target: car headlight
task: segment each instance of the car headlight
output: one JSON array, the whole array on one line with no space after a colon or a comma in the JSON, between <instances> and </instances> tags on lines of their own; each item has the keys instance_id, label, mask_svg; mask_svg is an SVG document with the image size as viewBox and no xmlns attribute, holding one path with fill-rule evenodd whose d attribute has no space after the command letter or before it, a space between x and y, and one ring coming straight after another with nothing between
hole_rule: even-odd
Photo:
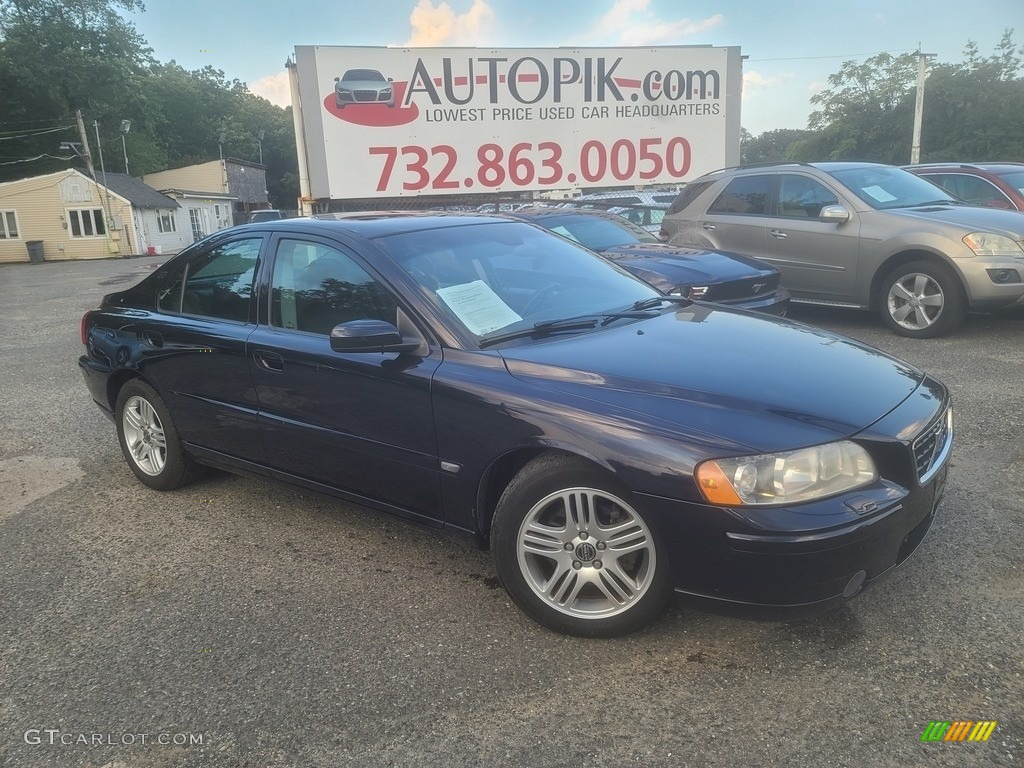
<instances>
[{"instance_id":1,"label":"car headlight","mask_svg":"<svg viewBox=\"0 0 1024 768\"><path fill-rule=\"evenodd\" d=\"M966 235L962 241L978 256L1000 256L1024 258L1024 251L1018 243L1007 237L990 233L977 232Z\"/></svg>"},{"instance_id":2,"label":"car headlight","mask_svg":"<svg viewBox=\"0 0 1024 768\"><path fill-rule=\"evenodd\" d=\"M382 96L383 95L390 96L392 92L392 88L388 87L390 88L383 89L382 88L380 92Z\"/></svg>"},{"instance_id":3,"label":"car headlight","mask_svg":"<svg viewBox=\"0 0 1024 768\"><path fill-rule=\"evenodd\" d=\"M787 452L712 460L701 463L696 470L698 486L709 503L724 506L752 506L790 504L815 500L838 494L875 482L878 476L874 462L862 447L850 441L838 442Z\"/></svg>"},{"instance_id":4,"label":"car headlight","mask_svg":"<svg viewBox=\"0 0 1024 768\"><path fill-rule=\"evenodd\" d=\"M339 87L336 89L339 94L351 94L351 90L352 89Z\"/></svg>"}]
</instances>

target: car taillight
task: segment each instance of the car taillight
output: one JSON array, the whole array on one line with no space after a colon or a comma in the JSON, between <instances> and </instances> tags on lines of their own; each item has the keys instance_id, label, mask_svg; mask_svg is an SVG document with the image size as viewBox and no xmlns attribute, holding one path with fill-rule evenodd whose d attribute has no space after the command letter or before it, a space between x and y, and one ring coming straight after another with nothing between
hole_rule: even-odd
<instances>
[{"instance_id":1,"label":"car taillight","mask_svg":"<svg viewBox=\"0 0 1024 768\"><path fill-rule=\"evenodd\" d=\"M80 331L81 343L87 347L87 321L91 310L82 315L80 326Z\"/></svg>"}]
</instances>

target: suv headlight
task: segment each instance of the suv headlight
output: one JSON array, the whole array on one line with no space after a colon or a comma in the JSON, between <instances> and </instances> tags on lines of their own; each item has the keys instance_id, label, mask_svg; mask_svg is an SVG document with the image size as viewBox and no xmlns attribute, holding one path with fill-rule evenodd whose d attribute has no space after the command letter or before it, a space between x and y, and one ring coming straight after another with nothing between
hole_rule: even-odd
<instances>
[{"instance_id":1,"label":"suv headlight","mask_svg":"<svg viewBox=\"0 0 1024 768\"><path fill-rule=\"evenodd\" d=\"M990 233L977 232L966 235L962 241L978 256L999 256L1024 258L1024 251L1018 243L1007 237Z\"/></svg>"},{"instance_id":2,"label":"suv headlight","mask_svg":"<svg viewBox=\"0 0 1024 768\"><path fill-rule=\"evenodd\" d=\"M791 504L819 499L845 492L875 482L878 476L874 462L862 447L850 441L838 442L787 452L712 460L701 463L696 470L697 485L709 503L724 506L753 506Z\"/></svg>"}]
</instances>

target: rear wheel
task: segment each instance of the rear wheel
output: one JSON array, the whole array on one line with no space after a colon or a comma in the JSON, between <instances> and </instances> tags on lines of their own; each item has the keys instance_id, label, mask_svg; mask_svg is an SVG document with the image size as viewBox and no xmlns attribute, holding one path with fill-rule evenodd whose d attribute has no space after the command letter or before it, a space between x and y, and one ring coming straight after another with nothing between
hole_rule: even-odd
<instances>
[{"instance_id":1,"label":"rear wheel","mask_svg":"<svg viewBox=\"0 0 1024 768\"><path fill-rule=\"evenodd\" d=\"M143 484L157 490L173 490L192 480L200 469L185 452L166 405L152 387L138 379L124 385L118 395L115 414L119 442L128 465Z\"/></svg>"},{"instance_id":2,"label":"rear wheel","mask_svg":"<svg viewBox=\"0 0 1024 768\"><path fill-rule=\"evenodd\" d=\"M903 265L889 274L880 286L879 303L882 316L887 325L897 334L909 337L930 338L944 335L958 326L962 321L966 312L966 303L959 280L943 266L927 261L915 261Z\"/></svg>"},{"instance_id":3,"label":"rear wheel","mask_svg":"<svg viewBox=\"0 0 1024 768\"><path fill-rule=\"evenodd\" d=\"M521 609L541 624L563 633L594 637L615 637L645 627L659 615L671 593L667 561L648 522L629 493L598 469L572 457L548 456L534 460L511 482L498 503L492 529L492 546L498 574L507 591Z\"/></svg>"}]
</instances>

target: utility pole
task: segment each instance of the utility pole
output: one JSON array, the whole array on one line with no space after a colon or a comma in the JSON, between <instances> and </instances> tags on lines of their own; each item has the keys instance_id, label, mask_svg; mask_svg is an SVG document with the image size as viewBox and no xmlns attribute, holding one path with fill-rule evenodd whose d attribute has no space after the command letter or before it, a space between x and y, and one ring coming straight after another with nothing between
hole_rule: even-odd
<instances>
[{"instance_id":1,"label":"utility pole","mask_svg":"<svg viewBox=\"0 0 1024 768\"><path fill-rule=\"evenodd\" d=\"M82 145L84 149L83 157L85 160L91 177L95 183L96 178L90 149L81 110L76 110L76 120Z\"/></svg>"},{"instance_id":2,"label":"utility pole","mask_svg":"<svg viewBox=\"0 0 1024 768\"><path fill-rule=\"evenodd\" d=\"M928 58L932 58L937 54L922 53L920 44L917 52L918 60L918 73L913 134L910 164L916 164L920 162L920 147L923 112L924 90Z\"/></svg>"},{"instance_id":3,"label":"utility pole","mask_svg":"<svg viewBox=\"0 0 1024 768\"><path fill-rule=\"evenodd\" d=\"M105 165L103 160L102 145L100 138L98 127L98 121L94 120L94 127L99 154L103 181L103 191L101 194L101 205L105 210L105 236L108 242L108 250L113 253L117 251L111 233L111 228L114 222L110 194L105 171ZM106 205L103 207L103 198L104 194L106 199Z\"/></svg>"}]
</instances>

